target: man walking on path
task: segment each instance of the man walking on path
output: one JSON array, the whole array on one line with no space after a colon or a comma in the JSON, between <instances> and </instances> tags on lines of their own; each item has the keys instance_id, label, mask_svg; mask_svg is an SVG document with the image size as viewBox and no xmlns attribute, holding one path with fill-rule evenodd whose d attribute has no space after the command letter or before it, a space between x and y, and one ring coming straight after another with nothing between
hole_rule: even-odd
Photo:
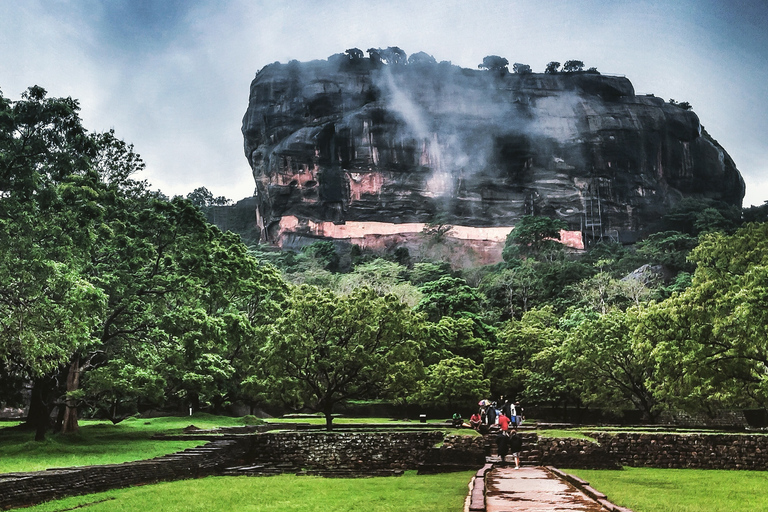
<instances>
[{"instance_id":1,"label":"man walking on path","mask_svg":"<svg viewBox=\"0 0 768 512\"><path fill-rule=\"evenodd\" d=\"M513 429L512 433L509 440L509 448L512 453L513 458L515 463L515 470L520 468L519 454L522 448L522 437L518 433L516 429Z\"/></svg>"}]
</instances>

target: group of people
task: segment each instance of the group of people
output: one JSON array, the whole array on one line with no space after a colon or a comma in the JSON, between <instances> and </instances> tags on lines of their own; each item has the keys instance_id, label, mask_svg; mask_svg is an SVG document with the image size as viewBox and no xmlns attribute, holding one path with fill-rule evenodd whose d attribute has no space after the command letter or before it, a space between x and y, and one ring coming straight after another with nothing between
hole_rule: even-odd
<instances>
[{"instance_id":1,"label":"group of people","mask_svg":"<svg viewBox=\"0 0 768 512\"><path fill-rule=\"evenodd\" d=\"M479 431L489 429L493 425L500 425L500 417L505 416L508 422L515 428L521 425L524 419L523 409L519 402L513 402L502 396L497 403L484 399L478 403L479 408L470 418L470 426ZM484 425L487 429L482 429Z\"/></svg>"},{"instance_id":2,"label":"group of people","mask_svg":"<svg viewBox=\"0 0 768 512\"><path fill-rule=\"evenodd\" d=\"M501 397L498 402L492 402L488 400L482 400L478 403L479 409L470 417L469 425L464 423L460 415L454 414L453 425L457 427L468 426L483 434L490 433L496 430L496 441L502 465L506 463L506 457L511 451L515 464L515 469L519 469L519 453L522 448L522 439L516 429L524 422L524 411L519 402L513 402Z\"/></svg>"}]
</instances>

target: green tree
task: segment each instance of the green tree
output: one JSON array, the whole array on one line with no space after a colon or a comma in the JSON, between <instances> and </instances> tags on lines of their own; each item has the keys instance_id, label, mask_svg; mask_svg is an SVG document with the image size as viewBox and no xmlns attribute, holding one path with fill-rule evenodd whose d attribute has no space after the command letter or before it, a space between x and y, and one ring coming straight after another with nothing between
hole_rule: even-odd
<instances>
[{"instance_id":1,"label":"green tree","mask_svg":"<svg viewBox=\"0 0 768 512\"><path fill-rule=\"evenodd\" d=\"M224 206L230 204L232 201L223 196L215 197L213 195L206 187L200 187L186 195L186 199L196 206L202 209L208 208L214 206Z\"/></svg>"},{"instance_id":2,"label":"green tree","mask_svg":"<svg viewBox=\"0 0 768 512\"><path fill-rule=\"evenodd\" d=\"M499 341L496 347L488 351L485 361L486 373L491 380L492 390L495 394L526 399L530 403L540 403L555 402L561 399L565 388L565 378L561 375L557 375L552 364L551 352L560 347L566 334L558 328L558 317L551 305L543 308L531 310L525 313L520 320L510 320L500 331L498 337ZM541 364L545 359L547 364Z\"/></svg>"},{"instance_id":3,"label":"green tree","mask_svg":"<svg viewBox=\"0 0 768 512\"><path fill-rule=\"evenodd\" d=\"M489 344L487 340L477 336L474 320L470 318L455 318L448 316L444 316L436 323L428 322L425 326L424 337L426 345L423 360L426 365L432 365L444 359L448 359L458 356L470 359L477 363L481 363L485 355L485 351Z\"/></svg>"},{"instance_id":4,"label":"green tree","mask_svg":"<svg viewBox=\"0 0 768 512\"><path fill-rule=\"evenodd\" d=\"M555 61L551 61L546 65L545 72L547 74L557 74L560 67L560 62Z\"/></svg>"},{"instance_id":5,"label":"green tree","mask_svg":"<svg viewBox=\"0 0 768 512\"><path fill-rule=\"evenodd\" d=\"M634 333L640 321L641 310L633 308L627 311L612 310L594 320L582 322L578 327L570 332L563 345L559 368L567 377L569 383L580 395L584 403L606 409L620 411L631 406L642 413L644 420L652 422L657 418L662 406L651 387L654 378L655 364L652 354L654 340L645 338L639 340Z\"/></svg>"},{"instance_id":6,"label":"green tree","mask_svg":"<svg viewBox=\"0 0 768 512\"><path fill-rule=\"evenodd\" d=\"M95 242L103 213L98 190L99 177L89 164L98 151L96 146L83 127L78 116L79 104L71 98L49 98L42 87L31 87L15 102L0 96L0 253L0 305L3 327L0 337L0 355L12 361L16 371L35 381L28 424L36 428L36 439L43 439L50 411L58 397L51 394L52 376L68 366L73 355L96 343L91 329L102 319L105 297L84 272L87 256ZM73 402L68 398L66 404L70 408Z\"/></svg>"},{"instance_id":7,"label":"green tree","mask_svg":"<svg viewBox=\"0 0 768 512\"><path fill-rule=\"evenodd\" d=\"M416 311L425 313L430 321L437 322L444 316L450 316L459 317L466 313L479 313L481 299L476 290L471 287L463 279L445 276L438 280L429 282L419 288L423 297L416 307Z\"/></svg>"},{"instance_id":8,"label":"green tree","mask_svg":"<svg viewBox=\"0 0 768 512\"><path fill-rule=\"evenodd\" d=\"M421 320L393 296L379 297L370 289L358 289L347 296L338 296L329 291L303 286L294 290L284 314L275 323L261 354L262 358L258 365L261 371L249 378L250 384L262 388L264 395L272 400L300 408L305 407L325 414L327 429L332 429L332 413L335 405L350 399L365 398L402 397L415 386L423 371L418 356L422 350Z\"/></svg>"},{"instance_id":9,"label":"green tree","mask_svg":"<svg viewBox=\"0 0 768 512\"><path fill-rule=\"evenodd\" d=\"M693 271L693 266L687 259L690 252L697 244L697 239L689 235L675 231L666 231L664 232L654 233L636 244L636 253L640 258L639 263L647 263L660 265L664 265L673 272L684 271Z\"/></svg>"},{"instance_id":10,"label":"green tree","mask_svg":"<svg viewBox=\"0 0 768 512\"><path fill-rule=\"evenodd\" d=\"M449 359L445 359L427 368L427 376L424 380L416 399L419 403L441 406L466 408L471 404L475 404L478 398L488 396L490 390L489 379L483 378L482 367L477 363L467 358L457 356Z\"/></svg>"},{"instance_id":11,"label":"green tree","mask_svg":"<svg viewBox=\"0 0 768 512\"><path fill-rule=\"evenodd\" d=\"M653 308L643 326L644 337L662 340L655 353L662 371L657 386L665 396L680 397L675 401L684 408L708 412L720 407L768 407L768 316L765 306L768 296L768 223L746 225L730 236L720 233L708 234L691 254L691 260L697 264L691 285L683 291Z\"/></svg>"},{"instance_id":12,"label":"green tree","mask_svg":"<svg viewBox=\"0 0 768 512\"><path fill-rule=\"evenodd\" d=\"M541 216L524 216L517 223L514 228L507 236L502 255L505 261L509 262L518 257L532 257L539 260L551 261L561 256L564 250L560 241L560 232L568 227L561 219L553 219Z\"/></svg>"}]
</instances>

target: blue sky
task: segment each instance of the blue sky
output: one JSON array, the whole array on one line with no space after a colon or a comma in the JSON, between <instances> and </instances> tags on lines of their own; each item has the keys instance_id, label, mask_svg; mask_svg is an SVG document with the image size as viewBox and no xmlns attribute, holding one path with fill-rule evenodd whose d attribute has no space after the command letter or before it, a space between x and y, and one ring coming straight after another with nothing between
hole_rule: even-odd
<instances>
[{"instance_id":1,"label":"blue sky","mask_svg":"<svg viewBox=\"0 0 768 512\"><path fill-rule=\"evenodd\" d=\"M349 48L399 46L408 53L423 51L458 65L475 68L485 55L496 54L542 71L547 62L579 59L603 72L627 75L638 92L690 102L707 130L732 156L747 183L746 206L768 201L768 3L764 0L662 0L570 1L539 0L473 1L347 1L101 0L0 0L0 89L6 97L16 100L29 85L41 85L53 95L79 98L86 127L94 132L114 128L118 136L135 145L147 164L146 179L169 195L187 193L201 185L237 201L253 192L253 180L242 149L241 120L247 106L249 85L256 71L274 61L323 59Z\"/></svg>"}]
</instances>

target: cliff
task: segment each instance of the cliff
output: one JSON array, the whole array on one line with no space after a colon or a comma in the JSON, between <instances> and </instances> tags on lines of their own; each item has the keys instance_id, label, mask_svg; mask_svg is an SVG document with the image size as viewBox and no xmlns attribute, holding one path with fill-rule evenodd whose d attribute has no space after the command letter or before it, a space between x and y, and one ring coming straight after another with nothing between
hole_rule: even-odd
<instances>
[{"instance_id":1,"label":"cliff","mask_svg":"<svg viewBox=\"0 0 768 512\"><path fill-rule=\"evenodd\" d=\"M637 96L628 78L589 73L521 74L463 69L447 63L384 64L374 60L337 55L326 61L275 63L262 69L251 83L249 105L243 120L244 147L256 184L257 221L263 240L285 245L300 244L306 236L342 239L365 246L391 249L396 246L416 247L425 224L438 219L455 226L448 236L474 251L477 262L497 261L504 238L522 215L535 214L561 218L569 224L568 244L578 248L604 236L626 241L636 238L683 197L701 197L741 205L745 184L727 152L703 132L696 114L652 96Z\"/></svg>"}]
</instances>

